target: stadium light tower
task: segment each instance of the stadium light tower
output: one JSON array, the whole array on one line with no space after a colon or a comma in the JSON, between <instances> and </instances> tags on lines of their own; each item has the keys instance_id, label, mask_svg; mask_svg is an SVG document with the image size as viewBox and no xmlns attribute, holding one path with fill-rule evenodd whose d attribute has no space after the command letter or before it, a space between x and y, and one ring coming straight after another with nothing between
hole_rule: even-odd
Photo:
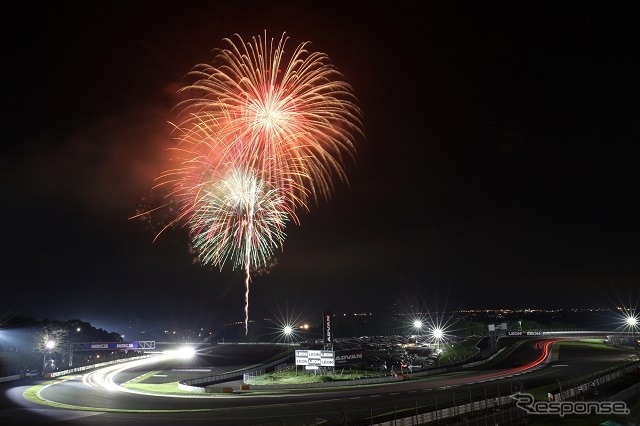
<instances>
[{"instance_id":1,"label":"stadium light tower","mask_svg":"<svg viewBox=\"0 0 640 426\"><path fill-rule=\"evenodd\" d=\"M291 336L293 332L293 328L289 325L285 325L287 326L284 326L282 332L286 339L289 339Z\"/></svg>"},{"instance_id":2,"label":"stadium light tower","mask_svg":"<svg viewBox=\"0 0 640 426\"><path fill-rule=\"evenodd\" d=\"M51 340L48 340L45 345L45 349L43 352L43 368L42 373L44 377L46 366L46 353L55 347L55 341Z\"/></svg>"},{"instance_id":3,"label":"stadium light tower","mask_svg":"<svg viewBox=\"0 0 640 426\"><path fill-rule=\"evenodd\" d=\"M432 336L436 343L436 348L439 352L439 344L442 339L444 335L444 333L442 329L438 327L437 327L432 330Z\"/></svg>"},{"instance_id":4,"label":"stadium light tower","mask_svg":"<svg viewBox=\"0 0 640 426\"><path fill-rule=\"evenodd\" d=\"M635 336L635 330L638 324L638 320L635 315L631 314L629 314L626 318L626 322L629 327L630 327L632 336L632 340L631 342L634 353L634 356L636 353L636 348L637 344Z\"/></svg>"},{"instance_id":5,"label":"stadium light tower","mask_svg":"<svg viewBox=\"0 0 640 426\"><path fill-rule=\"evenodd\" d=\"M286 343L290 344L291 343L292 343L295 337L295 332L294 327L288 324L284 324L281 329L280 332L280 339Z\"/></svg>"},{"instance_id":6,"label":"stadium light tower","mask_svg":"<svg viewBox=\"0 0 640 426\"><path fill-rule=\"evenodd\" d=\"M416 334L416 338L415 342L417 346L418 344L418 339L421 334L422 328L423 328L423 324L421 320L418 319L413 322L413 327L417 330Z\"/></svg>"}]
</instances>

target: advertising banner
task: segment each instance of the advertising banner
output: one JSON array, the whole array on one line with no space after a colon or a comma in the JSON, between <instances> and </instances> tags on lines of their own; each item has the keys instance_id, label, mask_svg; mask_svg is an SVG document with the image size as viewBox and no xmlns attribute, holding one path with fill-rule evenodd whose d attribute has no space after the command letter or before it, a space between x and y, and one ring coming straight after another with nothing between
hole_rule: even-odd
<instances>
[{"instance_id":1,"label":"advertising banner","mask_svg":"<svg viewBox=\"0 0 640 426\"><path fill-rule=\"evenodd\" d=\"M323 328L324 344L332 344L333 340L332 329L332 316L330 311L323 311Z\"/></svg>"},{"instance_id":2,"label":"advertising banner","mask_svg":"<svg viewBox=\"0 0 640 426\"><path fill-rule=\"evenodd\" d=\"M137 341L131 342L98 342L86 343L86 349L95 350L134 350L139 348L139 345Z\"/></svg>"},{"instance_id":3,"label":"advertising banner","mask_svg":"<svg viewBox=\"0 0 640 426\"><path fill-rule=\"evenodd\" d=\"M343 350L335 352L335 365L338 366L358 364L362 363L366 361L366 350L362 349L356 349L352 350Z\"/></svg>"},{"instance_id":4,"label":"advertising banner","mask_svg":"<svg viewBox=\"0 0 640 426\"><path fill-rule=\"evenodd\" d=\"M333 367L335 364L334 355L334 351L314 350L296 350L295 355L296 365L308 366L327 367Z\"/></svg>"}]
</instances>

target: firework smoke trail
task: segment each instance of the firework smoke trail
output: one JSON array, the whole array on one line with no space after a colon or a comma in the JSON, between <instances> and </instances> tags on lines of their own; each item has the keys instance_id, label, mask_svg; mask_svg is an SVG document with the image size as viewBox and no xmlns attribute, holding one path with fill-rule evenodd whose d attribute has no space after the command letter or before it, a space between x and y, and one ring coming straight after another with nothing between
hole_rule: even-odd
<instances>
[{"instance_id":1,"label":"firework smoke trail","mask_svg":"<svg viewBox=\"0 0 640 426\"><path fill-rule=\"evenodd\" d=\"M287 62L284 49L288 38L284 33L277 43L273 38L269 43L265 31L264 38L259 36L246 43L238 34L223 40L227 47L217 50L212 64L198 64L187 76L194 81L177 92L183 99L177 104L178 120L174 125L178 144L173 150L177 167L160 174L158 186L169 187L168 197L177 201L178 209L175 219L157 234L156 239L167 227L180 223L189 227L192 243L203 263L221 267L231 258L234 268L243 267L245 275L245 334L248 334L248 301L251 269L264 266L276 247L282 247L285 223L290 220L298 224L297 209L308 210L309 200L329 199L335 175L343 184L347 182L342 160L355 157L355 138L362 135L361 113L351 87L324 53L308 51L309 42L297 45Z\"/></svg>"}]
</instances>

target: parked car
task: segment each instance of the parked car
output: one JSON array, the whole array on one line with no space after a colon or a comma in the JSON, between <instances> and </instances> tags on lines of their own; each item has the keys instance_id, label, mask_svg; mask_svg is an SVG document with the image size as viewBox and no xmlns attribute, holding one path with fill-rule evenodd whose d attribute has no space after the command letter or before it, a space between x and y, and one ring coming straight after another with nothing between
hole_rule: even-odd
<instances>
[{"instance_id":1,"label":"parked car","mask_svg":"<svg viewBox=\"0 0 640 426\"><path fill-rule=\"evenodd\" d=\"M40 374L38 370L28 370L26 373L26 377L38 377Z\"/></svg>"}]
</instances>

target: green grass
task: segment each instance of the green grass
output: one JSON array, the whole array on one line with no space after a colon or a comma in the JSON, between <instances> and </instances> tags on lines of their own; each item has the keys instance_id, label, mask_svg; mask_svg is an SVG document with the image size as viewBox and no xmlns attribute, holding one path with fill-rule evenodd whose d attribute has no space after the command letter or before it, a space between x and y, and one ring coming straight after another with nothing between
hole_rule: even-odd
<instances>
[{"instance_id":1,"label":"green grass","mask_svg":"<svg viewBox=\"0 0 640 426\"><path fill-rule=\"evenodd\" d=\"M140 392L161 394L170 395L183 395L187 394L191 396L204 396L206 393L199 393L180 389L178 381L163 383L154 383L156 384L142 383L148 378L160 372L158 371L151 371L130 380L122 385L124 388Z\"/></svg>"},{"instance_id":2,"label":"green grass","mask_svg":"<svg viewBox=\"0 0 640 426\"><path fill-rule=\"evenodd\" d=\"M122 385L124 387L128 389L151 393L172 394L183 394L187 392L178 388L178 381L158 384L146 384L141 382L152 376L156 375L160 371L150 371L146 373L128 381Z\"/></svg>"},{"instance_id":3,"label":"green grass","mask_svg":"<svg viewBox=\"0 0 640 426\"><path fill-rule=\"evenodd\" d=\"M39 391L45 386L51 384L53 380L62 381L67 379L53 379L41 385L36 385L29 388L24 392L24 397L30 401L41 405L65 409L98 412L131 413L153 413L168 412L172 413L185 412L196 412L211 411L211 408L181 409L152 410L142 409L123 409L104 407L90 407L67 404L50 401L43 399L38 396ZM201 395L183 391L177 389L177 382L166 384L169 385L175 385L176 392L169 392L169 386L166 388L164 393L173 393L181 395L188 394L191 396L196 396ZM153 387L150 393L163 393L158 390L163 388L161 385L148 385Z\"/></svg>"},{"instance_id":4,"label":"green grass","mask_svg":"<svg viewBox=\"0 0 640 426\"><path fill-rule=\"evenodd\" d=\"M444 349L441 355L439 360L439 364L445 364L465 359L473 355L478 352L476 345L479 339L468 339L461 342L457 342L453 344L444 344Z\"/></svg>"},{"instance_id":5,"label":"green grass","mask_svg":"<svg viewBox=\"0 0 640 426\"><path fill-rule=\"evenodd\" d=\"M332 381L347 381L377 377L382 375L370 371L354 370L339 370L332 374L315 374L300 368L292 368L280 372L267 374L248 379L248 385L264 385L311 384ZM206 395L179 389L177 381L159 384L148 384L142 383L148 378L158 373L158 371L150 371L131 380L123 385L124 388L142 392L172 395L181 395L188 394L193 396ZM622 350L607 345L598 339L583 339L575 341L561 341L554 345L552 356L557 356L562 346L583 346L591 349L610 350ZM572 416L564 418L538 419L534 417L530 420L530 425L561 424L577 425L584 424L598 424L608 418L602 416L598 423L593 423L594 419L579 418ZM557 384L551 384L527 390L538 401L546 401L548 392L556 390ZM525 340L513 343L492 360L482 366L486 368L498 364L513 352ZM36 394L43 386L39 385L29 388L25 393L25 397L31 401L42 403ZM455 347L455 352L458 357L463 350L475 351L475 341L466 341L466 345L460 344ZM640 411L640 401L635 401L628 406L636 417ZM462 373L452 372L448 374L438 376L450 376ZM443 355L447 354L446 350Z\"/></svg>"},{"instance_id":6,"label":"green grass","mask_svg":"<svg viewBox=\"0 0 640 426\"><path fill-rule=\"evenodd\" d=\"M606 350L610 351L625 352L631 352L627 349L621 348L605 344L601 339L581 339L579 340L572 340L560 341L556 343L559 347L568 346L578 346L587 347L591 349Z\"/></svg>"},{"instance_id":7,"label":"green grass","mask_svg":"<svg viewBox=\"0 0 640 426\"><path fill-rule=\"evenodd\" d=\"M525 389L525 392L532 395L536 401L548 401L548 393L554 391L558 391L558 385L559 384L555 383L550 384L531 389Z\"/></svg>"},{"instance_id":8,"label":"green grass","mask_svg":"<svg viewBox=\"0 0 640 426\"><path fill-rule=\"evenodd\" d=\"M524 340L513 343L511 346L504 347L506 348L493 358L490 360L482 364L477 367L479 369L491 369L497 366L501 363L513 352L522 344L526 341Z\"/></svg>"},{"instance_id":9,"label":"green grass","mask_svg":"<svg viewBox=\"0 0 640 426\"><path fill-rule=\"evenodd\" d=\"M178 386L178 381L158 384L130 383L123 385L125 388L142 392L150 393L169 394L186 394L193 395L197 396L199 394L193 392L181 390Z\"/></svg>"},{"instance_id":10,"label":"green grass","mask_svg":"<svg viewBox=\"0 0 640 426\"><path fill-rule=\"evenodd\" d=\"M45 386L43 385L36 385L26 389L23 395L26 399L31 401L34 402L39 402L40 400L37 395L37 393Z\"/></svg>"},{"instance_id":11,"label":"green grass","mask_svg":"<svg viewBox=\"0 0 640 426\"><path fill-rule=\"evenodd\" d=\"M319 383L331 381L345 381L370 378L381 376L376 373L356 370L344 371L339 370L334 374L317 374L311 373L302 369L289 369L283 371L262 375L248 379L247 383L255 385L290 384L306 384Z\"/></svg>"}]
</instances>

